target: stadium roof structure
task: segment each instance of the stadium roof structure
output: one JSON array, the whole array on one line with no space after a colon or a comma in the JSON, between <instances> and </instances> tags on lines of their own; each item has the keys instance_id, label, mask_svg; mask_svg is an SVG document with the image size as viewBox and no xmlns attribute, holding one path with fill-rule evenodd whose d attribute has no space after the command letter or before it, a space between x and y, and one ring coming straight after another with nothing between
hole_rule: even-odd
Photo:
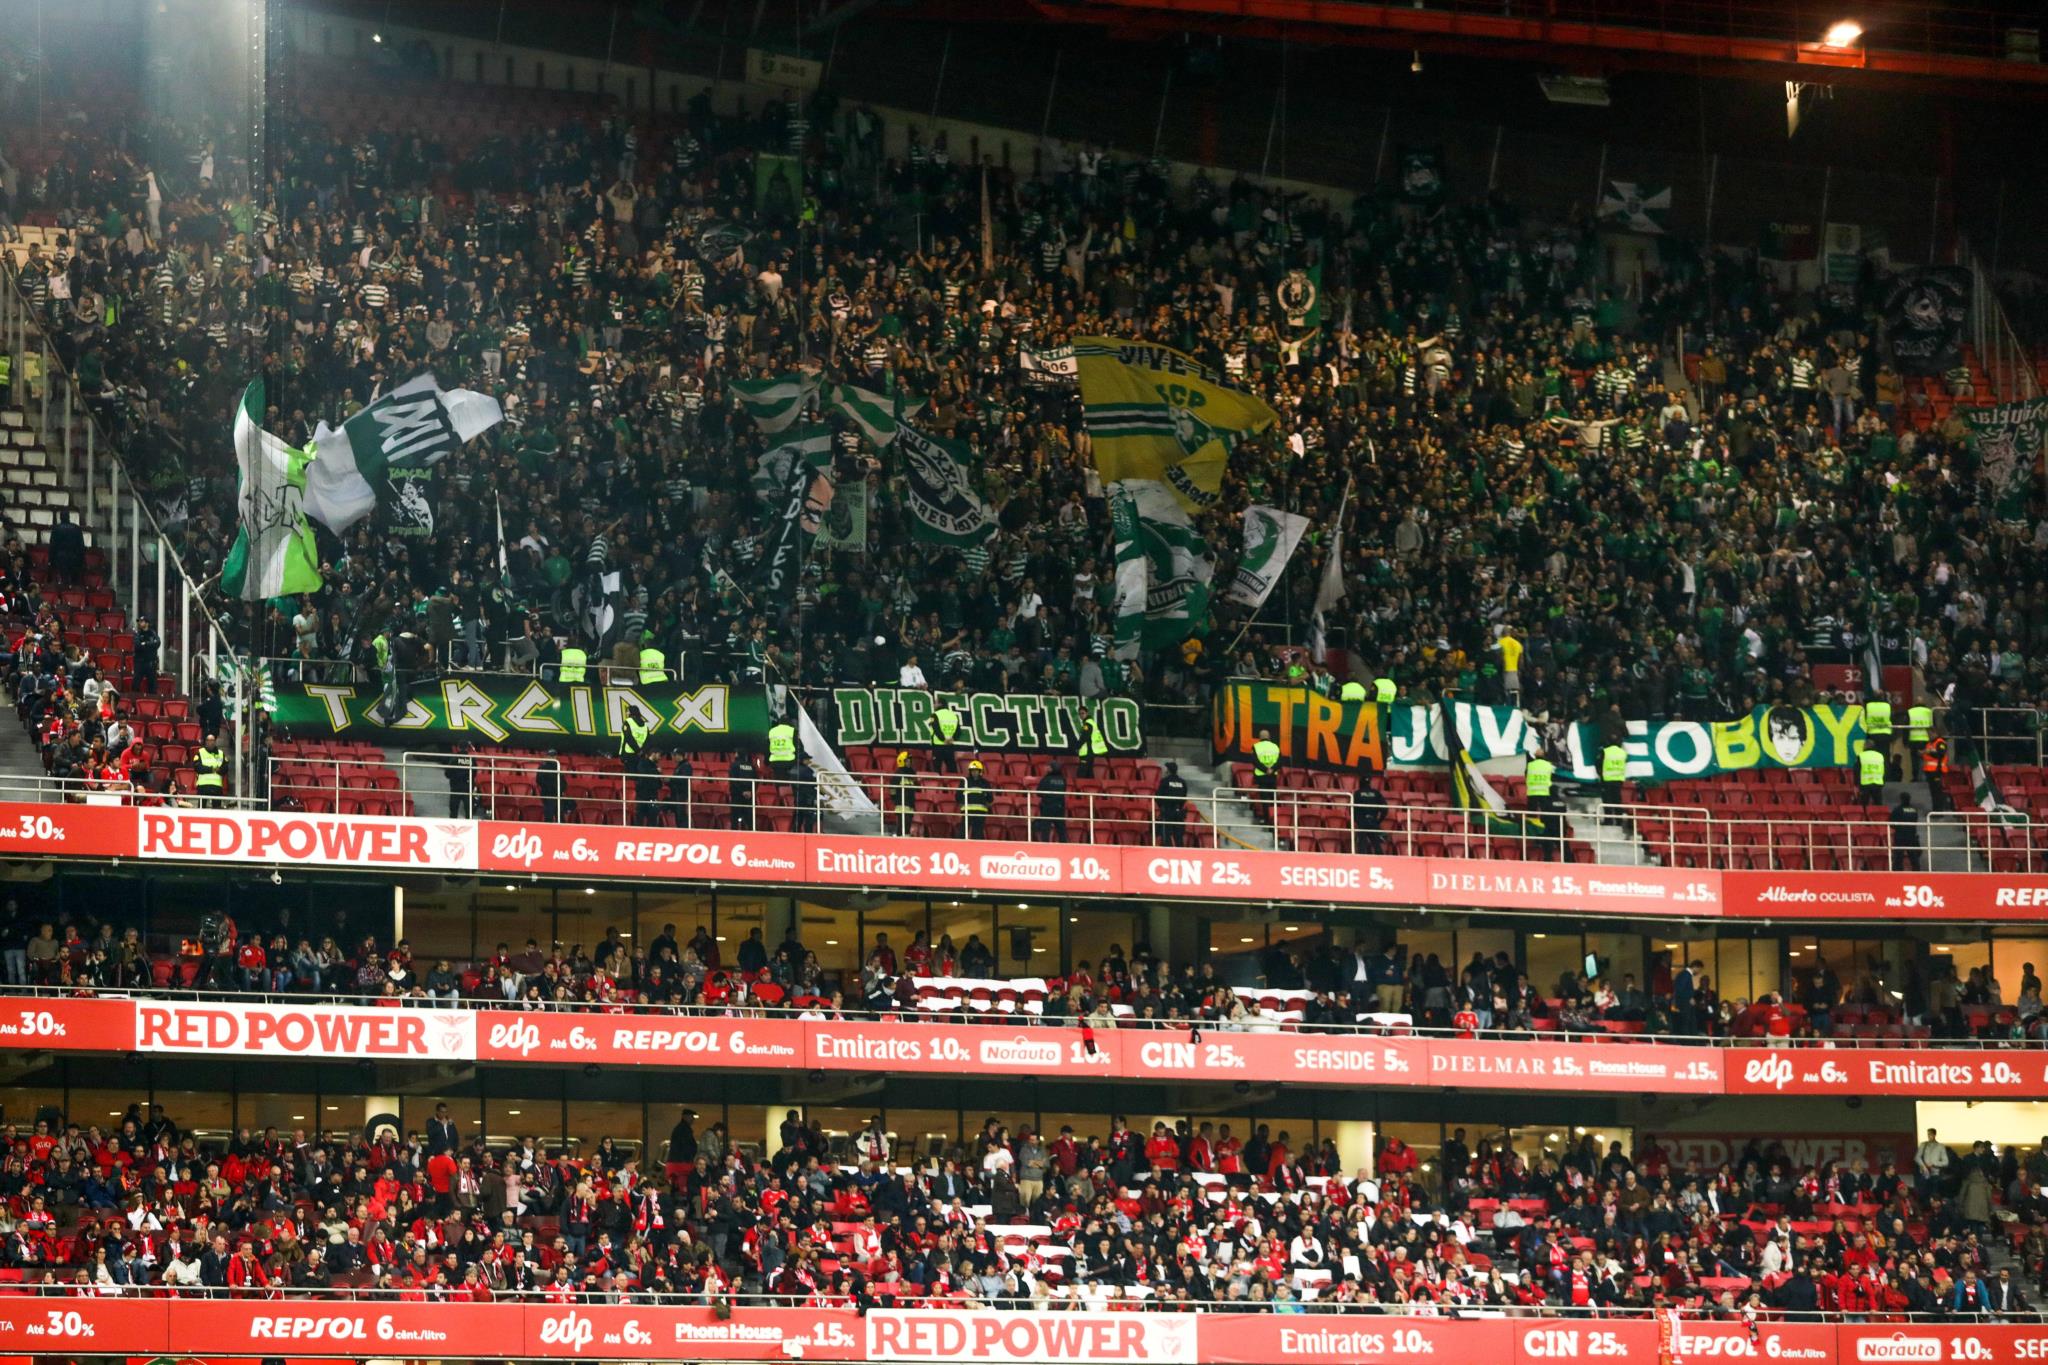
<instances>
[{"instance_id":1,"label":"stadium roof structure","mask_svg":"<svg viewBox=\"0 0 2048 1365\"><path fill-rule=\"evenodd\" d=\"M2048 68L2039 61L2040 5L2023 3L1960 5L1765 0L1431 0L1409 4L1368 3L1364 0L1030 0L1035 10L1051 20L1108 25L1117 36L1133 38L1194 30L1304 42L1336 42L1507 59L1556 61L1581 69L1676 68L1710 74L1834 81L1903 79L2048 92ZM842 0L837 9L863 6L873 0Z\"/></svg>"}]
</instances>

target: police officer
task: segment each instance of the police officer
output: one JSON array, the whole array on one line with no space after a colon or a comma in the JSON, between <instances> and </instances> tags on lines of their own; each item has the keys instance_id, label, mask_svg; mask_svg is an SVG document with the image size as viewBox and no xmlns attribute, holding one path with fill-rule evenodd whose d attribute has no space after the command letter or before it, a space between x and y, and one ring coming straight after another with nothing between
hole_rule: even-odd
<instances>
[{"instance_id":1,"label":"police officer","mask_svg":"<svg viewBox=\"0 0 2048 1365\"><path fill-rule=\"evenodd\" d=\"M1340 687L1338 698L1341 703L1361 703L1367 700L1369 694L1365 683L1354 678L1345 681Z\"/></svg>"},{"instance_id":2,"label":"police officer","mask_svg":"<svg viewBox=\"0 0 2048 1365\"><path fill-rule=\"evenodd\" d=\"M1861 799L1865 805L1882 805L1887 772L1887 765L1884 753L1867 738L1858 752L1858 774Z\"/></svg>"},{"instance_id":3,"label":"police officer","mask_svg":"<svg viewBox=\"0 0 2048 1365\"><path fill-rule=\"evenodd\" d=\"M665 655L656 645L654 634L650 631L643 633L638 658L638 682L643 685L657 684L667 680L667 669Z\"/></svg>"},{"instance_id":4,"label":"police officer","mask_svg":"<svg viewBox=\"0 0 2048 1365\"><path fill-rule=\"evenodd\" d=\"M760 773L751 754L743 750L736 754L728 768L729 800L732 827L736 830L752 831L756 825L756 807Z\"/></svg>"},{"instance_id":5,"label":"police officer","mask_svg":"<svg viewBox=\"0 0 2048 1365\"><path fill-rule=\"evenodd\" d=\"M1048 841L1067 842L1067 801L1068 785L1062 766L1053 762L1039 781L1036 790L1037 811L1032 823L1032 836L1035 841Z\"/></svg>"},{"instance_id":6,"label":"police officer","mask_svg":"<svg viewBox=\"0 0 2048 1365\"><path fill-rule=\"evenodd\" d=\"M958 772L954 747L960 726L959 712L950 705L941 705L933 711L926 724L935 750L935 759L940 772Z\"/></svg>"},{"instance_id":7,"label":"police officer","mask_svg":"<svg viewBox=\"0 0 2048 1365\"><path fill-rule=\"evenodd\" d=\"M134 691L143 696L154 696L161 648L161 638L147 616L138 616L134 641L134 660L133 679Z\"/></svg>"},{"instance_id":8,"label":"police officer","mask_svg":"<svg viewBox=\"0 0 2048 1365\"><path fill-rule=\"evenodd\" d=\"M226 755L219 745L217 734L208 733L194 755L194 764L197 771L194 783L195 794L205 803L214 803L224 798L226 791L225 781Z\"/></svg>"},{"instance_id":9,"label":"police officer","mask_svg":"<svg viewBox=\"0 0 2048 1365\"><path fill-rule=\"evenodd\" d=\"M970 840L982 837L984 825L991 808L991 793L982 762L978 758L969 762L962 794L962 837Z\"/></svg>"},{"instance_id":10,"label":"police officer","mask_svg":"<svg viewBox=\"0 0 2048 1365\"><path fill-rule=\"evenodd\" d=\"M1909 708L1907 715L1907 738L1910 762L1914 771L1920 771L1924 754L1924 748L1931 739L1934 715L1932 708L1922 703L1916 703Z\"/></svg>"},{"instance_id":11,"label":"police officer","mask_svg":"<svg viewBox=\"0 0 2048 1365\"><path fill-rule=\"evenodd\" d=\"M1187 799L1188 791L1187 782L1179 775L1176 761L1167 761L1163 768L1163 774L1154 794L1154 843L1166 846L1184 846L1186 841Z\"/></svg>"},{"instance_id":12,"label":"police officer","mask_svg":"<svg viewBox=\"0 0 2048 1365\"><path fill-rule=\"evenodd\" d=\"M1627 774L1627 754L1623 745L1617 741L1605 746L1602 751L1600 770L1603 806L1619 807L1623 800L1623 790Z\"/></svg>"},{"instance_id":13,"label":"police officer","mask_svg":"<svg viewBox=\"0 0 2048 1365\"><path fill-rule=\"evenodd\" d=\"M1269 730L1261 730L1253 746L1254 768L1254 785L1258 793L1257 804L1268 824L1275 823L1274 796L1277 789L1278 770L1281 759L1281 749L1272 739Z\"/></svg>"},{"instance_id":14,"label":"police officer","mask_svg":"<svg viewBox=\"0 0 2048 1365\"><path fill-rule=\"evenodd\" d=\"M579 643L573 643L561 649L557 672L558 681L565 684L581 684L585 682L589 656Z\"/></svg>"},{"instance_id":15,"label":"police officer","mask_svg":"<svg viewBox=\"0 0 2048 1365\"><path fill-rule=\"evenodd\" d=\"M1360 776L1358 787L1352 793L1350 809L1353 854L1375 854L1384 852L1386 842L1383 829L1388 811L1387 800L1369 776Z\"/></svg>"},{"instance_id":16,"label":"police officer","mask_svg":"<svg viewBox=\"0 0 2048 1365\"><path fill-rule=\"evenodd\" d=\"M790 764L788 780L792 793L793 818L791 827L794 832L818 832L818 790L812 765L806 760Z\"/></svg>"},{"instance_id":17,"label":"police officer","mask_svg":"<svg viewBox=\"0 0 2048 1365\"><path fill-rule=\"evenodd\" d=\"M1881 695L1866 701L1863 708L1863 723L1869 747L1875 748L1888 763L1894 730L1892 708L1889 699Z\"/></svg>"},{"instance_id":18,"label":"police officer","mask_svg":"<svg viewBox=\"0 0 2048 1365\"><path fill-rule=\"evenodd\" d=\"M1555 766L1539 751L1526 757L1524 777L1526 801L1537 856L1546 859L1555 858L1561 834L1561 807L1553 792Z\"/></svg>"},{"instance_id":19,"label":"police officer","mask_svg":"<svg viewBox=\"0 0 2048 1365\"><path fill-rule=\"evenodd\" d=\"M624 714L619 740L619 754L624 771L634 779L636 809L631 822L638 824L655 824L660 784L658 770L645 749L652 732L637 710L629 709Z\"/></svg>"}]
</instances>

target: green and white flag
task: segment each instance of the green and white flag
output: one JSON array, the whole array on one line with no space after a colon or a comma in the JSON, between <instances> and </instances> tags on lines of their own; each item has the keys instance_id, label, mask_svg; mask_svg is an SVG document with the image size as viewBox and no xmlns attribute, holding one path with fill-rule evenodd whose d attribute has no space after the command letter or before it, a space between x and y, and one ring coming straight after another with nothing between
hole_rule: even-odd
<instances>
[{"instance_id":1,"label":"green and white flag","mask_svg":"<svg viewBox=\"0 0 2048 1365\"><path fill-rule=\"evenodd\" d=\"M760 455L750 479L756 498L765 503L776 504L790 481L794 461L801 459L814 469L829 465L832 455L832 433L829 426L817 424L794 427L781 442Z\"/></svg>"},{"instance_id":2,"label":"green and white flag","mask_svg":"<svg viewBox=\"0 0 2048 1365\"><path fill-rule=\"evenodd\" d=\"M306 475L304 513L339 534L376 509L379 488L394 469L418 470L433 465L468 441L504 420L502 408L494 397L469 390L441 390L432 373L423 374L376 398L335 428L321 422L312 441L313 462Z\"/></svg>"},{"instance_id":3,"label":"green and white flag","mask_svg":"<svg viewBox=\"0 0 2048 1365\"><path fill-rule=\"evenodd\" d=\"M2028 823L2029 816L2006 803L1991 771L1980 758L1973 765L1971 771L1974 798L1977 806L1996 824L2019 825Z\"/></svg>"},{"instance_id":4,"label":"green and white flag","mask_svg":"<svg viewBox=\"0 0 2048 1365\"><path fill-rule=\"evenodd\" d=\"M1243 604L1255 612L1270 596L1309 525L1309 518L1268 506L1254 505L1246 508L1243 520L1243 546L1236 573L1225 595L1227 600Z\"/></svg>"},{"instance_id":5,"label":"green and white flag","mask_svg":"<svg viewBox=\"0 0 2048 1365\"><path fill-rule=\"evenodd\" d=\"M1289 270L1275 287L1275 301L1289 328L1299 332L1313 333L1321 328L1323 317L1321 282L1322 269L1319 263L1306 268Z\"/></svg>"},{"instance_id":6,"label":"green and white flag","mask_svg":"<svg viewBox=\"0 0 2048 1365\"><path fill-rule=\"evenodd\" d=\"M825 390L824 401L858 428L877 449L885 448L898 437L901 423L910 421L925 405L921 402L903 407L897 399L849 384L837 384Z\"/></svg>"},{"instance_id":7,"label":"green and white flag","mask_svg":"<svg viewBox=\"0 0 2048 1365\"><path fill-rule=\"evenodd\" d=\"M1603 222L1619 226L1627 230L1647 234L1662 234L1665 230L1664 220L1672 205L1672 192L1669 186L1653 187L1636 182L1613 180L1598 198L1597 217Z\"/></svg>"},{"instance_id":8,"label":"green and white flag","mask_svg":"<svg viewBox=\"0 0 2048 1365\"><path fill-rule=\"evenodd\" d=\"M975 490L971 479L972 457L968 447L958 441L931 436L905 423L899 427L894 449L902 457L907 501L912 517L911 536L918 541L967 549L984 544L996 531L996 514Z\"/></svg>"},{"instance_id":9,"label":"green and white flag","mask_svg":"<svg viewBox=\"0 0 2048 1365\"><path fill-rule=\"evenodd\" d=\"M864 554L867 548L868 528L867 483L863 480L856 480L836 490L833 504L822 521L815 545L819 548L836 550L848 553Z\"/></svg>"},{"instance_id":10,"label":"green and white flag","mask_svg":"<svg viewBox=\"0 0 2048 1365\"><path fill-rule=\"evenodd\" d=\"M2042 469L2044 449L2048 449L2048 397L1970 409L1964 412L1976 456L1980 501L1992 508L1994 516L2003 521L2024 521L2035 477Z\"/></svg>"},{"instance_id":11,"label":"green and white flag","mask_svg":"<svg viewBox=\"0 0 2048 1365\"><path fill-rule=\"evenodd\" d=\"M1503 798L1474 764L1467 735L1460 725L1456 707L1446 698L1440 702L1435 723L1442 733L1442 746L1447 755L1456 805L1491 833L1519 833L1521 828L1511 818ZM1546 821L1533 817L1528 821L1531 828L1544 829Z\"/></svg>"},{"instance_id":12,"label":"green and white flag","mask_svg":"<svg viewBox=\"0 0 2048 1365\"><path fill-rule=\"evenodd\" d=\"M779 433L798 421L811 398L818 392L820 381L816 374L801 373L766 379L734 381L730 386L731 395L764 432Z\"/></svg>"},{"instance_id":13,"label":"green and white flag","mask_svg":"<svg viewBox=\"0 0 2048 1365\"><path fill-rule=\"evenodd\" d=\"M1078 383L1078 371L1074 347L1070 344L1042 349L1019 346L1019 372L1025 383L1038 388L1073 387Z\"/></svg>"},{"instance_id":14,"label":"green and white flag","mask_svg":"<svg viewBox=\"0 0 2048 1365\"><path fill-rule=\"evenodd\" d=\"M1117 556L1117 605L1116 642L1118 657L1131 658L1132 617L1137 615L1135 595L1142 572L1142 623L1135 632L1144 650L1169 649L1206 625L1213 568L1206 544L1171 489L1157 480L1121 480L1109 486Z\"/></svg>"},{"instance_id":15,"label":"green and white flag","mask_svg":"<svg viewBox=\"0 0 2048 1365\"><path fill-rule=\"evenodd\" d=\"M318 590L322 586L314 535L304 513L306 470L312 455L292 447L262 428L265 400L262 380L250 381L234 416L233 433L237 464L237 502L240 525L221 572L222 591L243 600L254 601Z\"/></svg>"}]
</instances>

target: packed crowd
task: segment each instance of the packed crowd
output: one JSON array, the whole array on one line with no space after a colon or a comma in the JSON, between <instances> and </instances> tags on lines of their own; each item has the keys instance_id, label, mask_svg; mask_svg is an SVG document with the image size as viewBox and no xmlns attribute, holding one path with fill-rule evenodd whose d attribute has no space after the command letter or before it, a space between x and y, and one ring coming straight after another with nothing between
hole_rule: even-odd
<instances>
[{"instance_id":1,"label":"packed crowd","mask_svg":"<svg viewBox=\"0 0 2048 1365\"><path fill-rule=\"evenodd\" d=\"M1908 963L1904 982L1892 981L1882 960L1871 959L1846 982L1826 962L1788 971L1782 988L1750 998L1723 993L1702 963L1661 948L1647 954L1644 977L1591 962L1540 981L1507 951L1476 952L1461 966L1390 939L1381 946L1309 939L1194 964L1166 962L1144 944L1118 945L1043 982L1043 1000L1025 1013L983 1005L934 1010L919 992L935 981L986 982L1004 976L992 947L976 932L959 941L918 930L902 944L879 930L858 971L826 969L794 928L772 946L756 928L735 946L722 943L701 925L686 935L670 922L642 948L610 927L594 946L503 942L479 962L417 958L410 942L351 932L340 915L323 931L285 919L244 928L228 915L210 916L187 938L153 950L139 929L93 919L41 920L10 902L0 916L0 984L69 991L187 988L207 993L317 996L429 1006L471 1005L541 1010L628 1009L841 1018L1005 1019L1106 1028L1321 1029L1380 1028L1399 1015L1412 1027L1469 1036L1531 1033L1711 1036L1792 1044L1855 1036L1871 1027L1897 1038L2048 1042L2042 980L2027 962L2013 998L1993 972L1935 955ZM1283 1020L1260 1005L1273 991L1287 993Z\"/></svg>"},{"instance_id":2,"label":"packed crowd","mask_svg":"<svg viewBox=\"0 0 2048 1365\"><path fill-rule=\"evenodd\" d=\"M2048 613L2026 549L2048 543L2041 505L1982 507L1958 422L1917 430L1876 313L1877 280L1798 294L1667 237L1639 284L1605 281L1591 223L1525 221L1508 202L1416 203L1367 194L1346 205L1092 151L1032 174L992 167L990 249L981 243L981 172L939 133L905 129L906 156L885 159L880 120L822 94L733 118L698 99L683 116L639 125L611 115L450 148L426 128L391 136L276 115L256 194L203 128L150 127L124 142L110 122L80 121L59 161L25 184L20 208L65 226L67 246L32 257L24 275L76 370L148 483L178 490L187 564L217 564L234 533L225 422L246 379L265 373L272 429L294 443L420 368L499 395L508 422L433 472L429 534L371 522L322 547L328 585L302 602L262 605L251 629L262 652L364 660L370 638L396 624L425 667L477 662L477 640L606 646L644 630L687 670L819 684L896 679L913 655L930 682L1035 691L1188 689L1226 670L1272 671L1274 642L1255 630L1229 659L1220 633L1130 671L1111 660L1107 512L1074 395L1020 376L1017 353L1089 333L1140 335L1185 348L1273 403L1280 426L1235 452L1222 498L1201 522L1226 582L1240 508L1256 500L1305 513L1317 527L1277 604L1308 602L1343 490L1354 487L1336 640L1420 697L1452 685L1494 701L1512 670L1526 705L1567 718L1723 714L1813 693L1811 660L1859 658L1863 632L1966 710L2048 691ZM928 407L929 426L967 442L1003 529L982 548L940 551L913 542L898 458L842 423L835 433L841 497L866 486L866 544L817 552L785 601L745 595L774 516L751 482L766 437L737 409L728 384L806 365ZM1294 268L1320 270L1322 332L1306 344L1288 325L1275 290ZM576 593L605 567L621 574L613 625L590 640ZM772 153L801 161L796 193L758 189L757 160ZM144 164L126 147L187 147L189 163ZM1682 324L1698 373L1688 381L1669 340ZM498 570L497 507L513 552Z\"/></svg>"},{"instance_id":3,"label":"packed crowd","mask_svg":"<svg viewBox=\"0 0 2048 1365\"><path fill-rule=\"evenodd\" d=\"M114 1129L67 1124L53 1111L0 1132L0 1270L52 1292L284 1293L341 1288L427 1300L690 1303L757 1295L808 1306L1102 1307L1447 1314L1476 1309L1621 1311L1673 1304L1724 1317L1845 1315L1860 1320L2028 1315L2048 1243L2048 1150L1954 1153L1931 1132L1915 1154L1801 1166L1761 1139L1715 1170L1675 1161L1648 1135L1632 1154L1587 1135L1562 1149L1519 1150L1509 1132L1470 1145L1461 1127L1427 1161L1397 1136L1379 1139L1372 1160L1259 1123L1160 1120L1144 1133L1113 1116L1104 1135L1042 1132L989 1117L969 1142L927 1152L902 1149L879 1114L855 1134L830 1134L794 1109L758 1150L685 1109L658 1154L607 1137L590 1146L464 1134L442 1104L422 1134L380 1124L359 1138L269 1128L202 1145L159 1106L133 1105Z\"/></svg>"}]
</instances>

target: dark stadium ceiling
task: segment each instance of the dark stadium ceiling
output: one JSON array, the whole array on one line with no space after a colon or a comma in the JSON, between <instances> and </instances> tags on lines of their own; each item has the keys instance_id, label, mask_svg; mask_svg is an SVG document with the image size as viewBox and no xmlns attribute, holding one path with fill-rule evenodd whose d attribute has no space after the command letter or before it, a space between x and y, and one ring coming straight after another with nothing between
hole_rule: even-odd
<instances>
[{"instance_id":1,"label":"dark stadium ceiling","mask_svg":"<svg viewBox=\"0 0 2048 1365\"><path fill-rule=\"evenodd\" d=\"M984 25L1086 26L1117 42L1164 41L1195 34L1302 45L1345 45L1526 63L1587 77L1654 69L1773 82L1790 79L1829 85L1878 85L1979 96L2048 94L2048 67L2039 60L2040 33L2048 26L2048 0L1985 0L1968 6L1870 0L1427 0L1382 5L1359 0L546 0L439 0L428 6L400 5L391 0L309 0L314 7L573 51L601 50L611 41L646 54L646 43L709 41L804 47L827 43L835 29L907 21ZM1852 42L1824 41L1845 20L1861 30Z\"/></svg>"},{"instance_id":2,"label":"dark stadium ceiling","mask_svg":"<svg viewBox=\"0 0 2048 1365\"><path fill-rule=\"evenodd\" d=\"M1978 85L1991 82L2048 89L2048 69L2040 62L2039 41L2048 10L2040 1L1967 5L1746 0L1417 0L1411 4L1377 4L1356 0L1031 0L1047 19L1104 25L1122 37L1163 36L1195 30L1305 42L1332 42L1556 63L1587 73L1642 67L1674 67L1704 73L1833 83L1886 78L1913 78ZM858 7L864 0L838 0L832 9Z\"/></svg>"}]
</instances>

